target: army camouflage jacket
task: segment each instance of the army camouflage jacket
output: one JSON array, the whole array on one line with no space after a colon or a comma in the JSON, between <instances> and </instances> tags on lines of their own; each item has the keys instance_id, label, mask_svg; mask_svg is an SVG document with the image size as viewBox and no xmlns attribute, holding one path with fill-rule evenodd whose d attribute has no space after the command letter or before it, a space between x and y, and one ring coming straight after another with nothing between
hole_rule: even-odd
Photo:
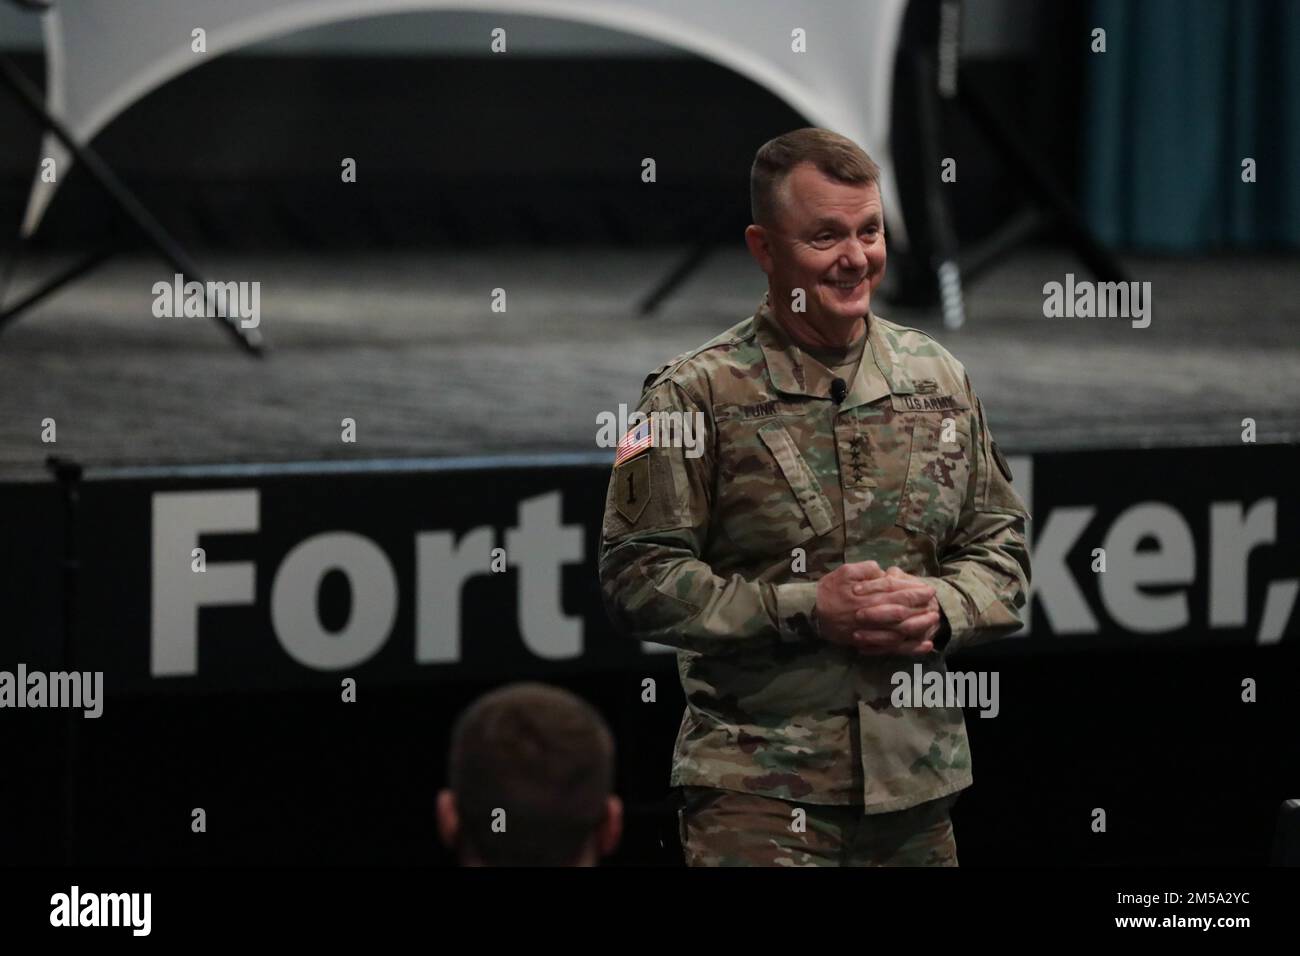
<instances>
[{"instance_id":1,"label":"army camouflage jacket","mask_svg":"<svg viewBox=\"0 0 1300 956\"><path fill-rule=\"evenodd\" d=\"M639 412L683 413L703 423L703 442L693 448L654 444L616 466L609 485L599 553L599 573L606 607L616 626L629 637L674 646L687 705L675 746L671 785L712 786L810 803L862 805L867 813L899 810L958 791L973 782L968 741L961 707L892 707L892 674L915 667L946 673L946 655L1017 630L1031 572L1024 539L1027 514L961 363L923 332L867 316L867 340L856 376L838 407L831 398L832 373L796 346L775 318L766 295L753 316L646 377ZM924 656L869 656L819 638L815 628L816 580L842 564L871 560L928 578L952 632L947 645Z\"/></svg>"}]
</instances>

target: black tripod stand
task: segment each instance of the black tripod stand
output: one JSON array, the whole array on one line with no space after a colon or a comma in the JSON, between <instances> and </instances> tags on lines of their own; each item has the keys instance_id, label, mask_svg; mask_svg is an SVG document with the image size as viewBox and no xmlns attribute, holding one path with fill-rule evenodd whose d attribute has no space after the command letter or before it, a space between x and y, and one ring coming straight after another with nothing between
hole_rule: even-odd
<instances>
[{"instance_id":1,"label":"black tripod stand","mask_svg":"<svg viewBox=\"0 0 1300 956\"><path fill-rule=\"evenodd\" d=\"M124 216L178 273L207 287L199 267L182 246L148 210L93 149L77 142L66 127L44 107L41 94L11 60L0 56L0 82L13 91L18 100L42 127L51 131ZM11 306L0 308L0 331L20 315L65 285L89 273L109 259L114 253L113 248L104 248L93 253L43 283ZM222 309L216 308L211 316L251 356L263 355L263 339L258 329L247 329ZM14 0L28 7L36 6L31 0ZM15 260L24 240L20 238Z\"/></svg>"},{"instance_id":2,"label":"black tripod stand","mask_svg":"<svg viewBox=\"0 0 1300 956\"><path fill-rule=\"evenodd\" d=\"M896 110L892 134L903 206L909 210L910 258L902 270L895 300L921 305L940 302L948 329L963 325L962 281L973 281L1027 240L1046 231L1058 231L1082 263L1101 281L1128 282L1127 274L1115 256L1094 238L1076 207L1049 167L1008 124L988 98L967 80L957 83L961 0L913 0L906 14L895 73L896 96L903 108ZM1030 203L984 241L966 250L959 250L948 192L939 175L945 152L942 130L945 117L952 118L954 107L968 117L1005 167L1012 171Z\"/></svg>"}]
</instances>

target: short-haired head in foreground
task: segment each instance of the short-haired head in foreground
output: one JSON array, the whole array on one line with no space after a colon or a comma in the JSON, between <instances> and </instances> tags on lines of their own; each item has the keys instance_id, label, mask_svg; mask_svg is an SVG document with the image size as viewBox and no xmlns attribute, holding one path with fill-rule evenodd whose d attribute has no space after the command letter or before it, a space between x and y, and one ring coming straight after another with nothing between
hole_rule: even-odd
<instances>
[{"instance_id":1,"label":"short-haired head in foreground","mask_svg":"<svg viewBox=\"0 0 1300 956\"><path fill-rule=\"evenodd\" d=\"M606 723L592 706L565 689L526 681L501 687L480 697L459 716L452 730L448 768L448 787L437 795L438 832L445 843L455 849L462 865L511 866L593 866L617 847L622 827L622 804L613 793L615 744Z\"/></svg>"}]
</instances>

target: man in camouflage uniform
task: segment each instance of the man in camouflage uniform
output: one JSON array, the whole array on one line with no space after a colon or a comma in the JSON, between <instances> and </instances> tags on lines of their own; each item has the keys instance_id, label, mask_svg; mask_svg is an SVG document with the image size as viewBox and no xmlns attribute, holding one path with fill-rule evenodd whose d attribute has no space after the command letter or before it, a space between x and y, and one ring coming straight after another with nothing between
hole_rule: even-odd
<instances>
[{"instance_id":1,"label":"man in camouflage uniform","mask_svg":"<svg viewBox=\"0 0 1300 956\"><path fill-rule=\"evenodd\" d=\"M948 809L973 777L961 707L898 707L891 704L892 676L915 665L944 675L947 654L1017 630L1030 576L1024 540L1027 511L962 365L926 333L887 322L870 312L870 296L885 271L885 244L877 168L857 144L825 130L807 129L776 138L760 149L750 178L755 223L746 230L747 246L768 277L768 290L753 316L647 376L638 410L653 422L701 422L702 442L683 442L671 427L628 433L609 485L599 558L600 580L611 619L630 637L675 646L687 705L675 748L671 783L681 794L679 821L687 862L693 865L957 865Z\"/></svg>"}]
</instances>

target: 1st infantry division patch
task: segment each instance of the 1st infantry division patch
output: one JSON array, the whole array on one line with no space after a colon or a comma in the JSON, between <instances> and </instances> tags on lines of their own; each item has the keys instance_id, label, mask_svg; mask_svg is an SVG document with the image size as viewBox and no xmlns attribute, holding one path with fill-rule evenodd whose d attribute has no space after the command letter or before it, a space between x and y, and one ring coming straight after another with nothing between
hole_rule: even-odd
<instances>
[{"instance_id":1,"label":"1st infantry division patch","mask_svg":"<svg viewBox=\"0 0 1300 956\"><path fill-rule=\"evenodd\" d=\"M641 455L614 468L616 486L614 500L616 510L631 524L636 524L650 499L652 491L648 456Z\"/></svg>"}]
</instances>

